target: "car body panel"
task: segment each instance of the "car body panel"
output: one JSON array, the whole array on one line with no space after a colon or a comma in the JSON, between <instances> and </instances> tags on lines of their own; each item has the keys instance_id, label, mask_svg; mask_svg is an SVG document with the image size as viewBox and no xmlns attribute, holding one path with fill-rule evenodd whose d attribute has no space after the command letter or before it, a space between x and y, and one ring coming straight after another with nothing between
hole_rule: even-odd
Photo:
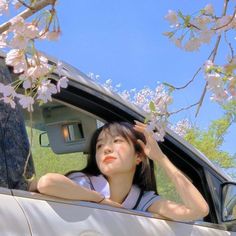
<instances>
[{"instance_id":1,"label":"car body panel","mask_svg":"<svg viewBox=\"0 0 236 236\"><path fill-rule=\"evenodd\" d=\"M143 214L136 211L129 211L106 206L99 205L94 203L87 202L71 201L44 196L36 193L35 196L30 196L23 192L19 191L15 191L15 197L25 212L31 226L32 235L58 235L108 235L134 235L138 236L145 235L145 236L158 235L173 236L178 235L201 236L199 235L210 236L236 236L236 233L226 231L193 224L163 220L152 217L148 214Z\"/></svg>"},{"instance_id":2,"label":"car body panel","mask_svg":"<svg viewBox=\"0 0 236 236\"><path fill-rule=\"evenodd\" d=\"M22 235L26 236L31 235L30 227L29 227L28 223L21 206L19 204L15 198L11 195L11 191L3 188L0 188L0 212L1 216L0 223L0 235L7 236Z\"/></svg>"}]
</instances>

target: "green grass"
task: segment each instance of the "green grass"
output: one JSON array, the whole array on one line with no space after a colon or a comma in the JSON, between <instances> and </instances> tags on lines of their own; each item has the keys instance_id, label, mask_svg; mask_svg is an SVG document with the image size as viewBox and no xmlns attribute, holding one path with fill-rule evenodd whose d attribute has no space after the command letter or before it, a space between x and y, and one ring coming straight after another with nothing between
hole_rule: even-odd
<instances>
[{"instance_id":1,"label":"green grass","mask_svg":"<svg viewBox=\"0 0 236 236\"><path fill-rule=\"evenodd\" d=\"M52 151L50 147L40 147L38 139L40 133L41 132L33 128L33 136L32 149L31 147L33 159L36 172L36 177L37 179L43 175L50 172L53 173L59 173L64 174L69 171L74 170L79 170L83 169L86 165L87 161L87 156L82 153L81 152L68 154L59 154L61 155L56 154ZM30 133L30 129L28 127L27 130L28 134ZM29 138L30 140L30 136L29 134Z\"/></svg>"}]
</instances>

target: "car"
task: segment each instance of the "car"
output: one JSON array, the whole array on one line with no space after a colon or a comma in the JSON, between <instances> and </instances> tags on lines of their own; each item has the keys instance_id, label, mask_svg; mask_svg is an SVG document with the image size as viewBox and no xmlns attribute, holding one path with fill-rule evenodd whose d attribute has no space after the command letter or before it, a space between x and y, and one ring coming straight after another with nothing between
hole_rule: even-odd
<instances>
[{"instance_id":1,"label":"car","mask_svg":"<svg viewBox=\"0 0 236 236\"><path fill-rule=\"evenodd\" d=\"M179 136L167 128L164 141L159 143L160 147L174 165L178 167L191 181L201 193L208 203L210 211L206 217L197 221L189 222L181 222L159 219L154 214L132 210L128 210L85 201L72 201L44 195L39 193L15 188L10 185L0 188L0 235L7 235L81 235L85 236L100 235L190 235L195 236L204 235L236 235L236 183L219 168L214 165L209 159ZM37 135L38 145L43 149L49 149L58 155L59 163L61 154L67 159L67 155L81 153L87 154L89 141L93 132L104 123L112 121L130 121L137 120L143 122L146 115L144 111L115 93L100 85L77 69L63 61L63 75L69 79L68 87L53 96L53 101L39 106L35 106L32 121L28 112L22 111L26 126L31 124ZM162 177L163 184L158 180L158 185L162 185L162 191L170 193L171 197L176 197L173 188L165 190L165 187L169 186ZM55 70L50 76L51 80L55 82L60 78ZM57 59L47 55L51 65L56 65ZM0 154L4 156L4 147L0 148ZM4 53L2 54L1 66L3 66ZM4 138L0 131L0 140Z\"/></svg>"}]
</instances>

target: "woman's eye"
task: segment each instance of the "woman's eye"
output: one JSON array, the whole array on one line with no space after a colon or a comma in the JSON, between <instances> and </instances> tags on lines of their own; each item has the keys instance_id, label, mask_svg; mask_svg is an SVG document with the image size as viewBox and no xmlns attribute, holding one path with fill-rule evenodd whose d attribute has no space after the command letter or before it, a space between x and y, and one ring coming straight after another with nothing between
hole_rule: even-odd
<instances>
[{"instance_id":1,"label":"woman's eye","mask_svg":"<svg viewBox=\"0 0 236 236\"><path fill-rule=\"evenodd\" d=\"M113 141L116 143L123 142L123 139L121 138L117 138Z\"/></svg>"},{"instance_id":2,"label":"woman's eye","mask_svg":"<svg viewBox=\"0 0 236 236\"><path fill-rule=\"evenodd\" d=\"M96 147L96 149L100 149L102 146L102 144L98 144Z\"/></svg>"}]
</instances>

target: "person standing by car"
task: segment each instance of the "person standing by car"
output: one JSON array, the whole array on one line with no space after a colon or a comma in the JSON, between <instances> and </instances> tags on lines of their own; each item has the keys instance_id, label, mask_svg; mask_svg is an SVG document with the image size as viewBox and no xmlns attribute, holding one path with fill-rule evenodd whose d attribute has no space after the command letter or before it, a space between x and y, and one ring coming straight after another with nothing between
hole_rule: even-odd
<instances>
[{"instance_id":1,"label":"person standing by car","mask_svg":"<svg viewBox=\"0 0 236 236\"><path fill-rule=\"evenodd\" d=\"M87 167L80 172L71 172L64 176L60 174L52 173L47 174L41 177L37 184L37 188L40 193L62 198L73 200L82 200L95 202L110 205L112 206L151 212L164 219L181 220L196 220L207 215L209 211L208 205L200 193L194 186L169 160L160 149L151 132L147 131L145 124L136 121L135 126L126 122L111 122L96 130L91 140L90 153ZM184 204L180 204L160 197L156 191L156 184L154 175L153 162L157 162L164 170L174 185Z\"/></svg>"}]
</instances>

